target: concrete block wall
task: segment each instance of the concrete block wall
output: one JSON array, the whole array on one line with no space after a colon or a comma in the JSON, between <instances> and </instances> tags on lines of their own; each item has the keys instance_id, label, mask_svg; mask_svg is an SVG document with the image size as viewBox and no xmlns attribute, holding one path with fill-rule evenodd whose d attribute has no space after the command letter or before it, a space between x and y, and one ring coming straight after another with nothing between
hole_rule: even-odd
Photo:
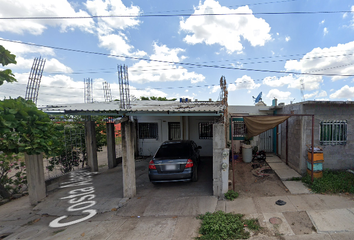
<instances>
[{"instance_id":1,"label":"concrete block wall","mask_svg":"<svg viewBox=\"0 0 354 240\"><path fill-rule=\"evenodd\" d=\"M299 172L302 172L302 168L303 162L301 161L302 143L303 135L301 130L303 125L302 118L297 116L293 116L288 119L288 164L294 169ZM280 158L286 163L286 122L281 124L281 154ZM302 109L300 104L293 105L289 105L285 106L281 111L278 111L278 114L291 114L289 113L297 114L301 114Z\"/></svg>"},{"instance_id":2,"label":"concrete block wall","mask_svg":"<svg viewBox=\"0 0 354 240\"><path fill-rule=\"evenodd\" d=\"M278 114L315 114L314 133L314 145L323 148L324 152L324 162L323 167L326 169L344 169L354 168L354 143L353 139L354 133L354 104L350 104L334 102L318 102L308 103L301 103L283 106L283 109L279 110ZM308 160L307 155L307 146L311 146L312 122L312 117L302 117L294 116L289 118L288 123L289 128L288 149L288 157L289 165L301 174L305 174L307 169L306 162ZM324 120L347 120L347 143L344 145L321 145L319 139L320 135L320 122ZM281 126L282 130L281 134L282 140L281 158L285 163L285 152L286 137L285 121Z\"/></svg>"},{"instance_id":3,"label":"concrete block wall","mask_svg":"<svg viewBox=\"0 0 354 240\"><path fill-rule=\"evenodd\" d=\"M354 133L354 104L338 104L333 103L333 104L328 103L326 104L317 105L315 104L305 104L303 107L304 114L315 114L314 135L314 145L322 147L324 155L324 160L323 167L330 169L345 169L354 168L354 143L353 139ZM320 145L319 136L320 138L320 122L324 120L347 120L347 143L344 145ZM304 128L305 139L310 139L311 133L311 122L307 120L306 124L306 128Z\"/></svg>"}]
</instances>

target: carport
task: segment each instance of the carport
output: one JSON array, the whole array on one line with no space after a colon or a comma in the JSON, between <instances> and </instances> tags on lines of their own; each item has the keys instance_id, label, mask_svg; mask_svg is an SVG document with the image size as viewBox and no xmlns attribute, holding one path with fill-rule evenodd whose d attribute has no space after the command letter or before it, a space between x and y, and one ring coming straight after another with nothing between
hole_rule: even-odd
<instances>
[{"instance_id":1,"label":"carport","mask_svg":"<svg viewBox=\"0 0 354 240\"><path fill-rule=\"evenodd\" d=\"M48 106L41 109L48 114L63 114L88 116L85 123L86 135L86 144L88 160L88 164L92 172L98 171L95 131L95 122L91 121L89 116L100 115L119 118L118 122L121 122L122 146L122 161L123 183L123 196L127 198L133 198L136 194L135 158L137 143L136 120L138 116L146 116L177 117L181 118L182 123L187 121L188 117L213 117L215 120L212 125L213 137L212 135L213 173L213 195L220 196L227 191L228 180L222 172L227 172L222 165L223 160L228 162L228 153L225 149L226 144L225 131L223 120L223 115L225 107L219 102L186 102L182 103L172 102L155 102L154 107L149 104L144 104L144 100L131 103L131 108L121 109L118 102L70 104L59 106ZM117 165L115 157L114 123L107 123L107 155L109 168L113 168ZM188 140L190 137L188 124L184 124L181 134L181 138Z\"/></svg>"},{"instance_id":2,"label":"carport","mask_svg":"<svg viewBox=\"0 0 354 240\"><path fill-rule=\"evenodd\" d=\"M235 117L240 118L241 116L244 120L247 130L247 137L250 138L258 135L270 129L272 129L284 122L286 122L286 157L285 161L288 166L288 119L295 116L304 117L312 117L311 145L314 146L314 115L310 114L279 114L277 115L231 115L231 131L232 135L231 139L232 153L232 161L233 177L232 181L233 183L233 187L235 187L236 176L235 175L235 167L234 150L233 148L234 144L234 140L233 136L234 130L233 118ZM311 159L311 179L313 182L313 166L314 164L313 159L314 149L312 146Z\"/></svg>"}]
</instances>

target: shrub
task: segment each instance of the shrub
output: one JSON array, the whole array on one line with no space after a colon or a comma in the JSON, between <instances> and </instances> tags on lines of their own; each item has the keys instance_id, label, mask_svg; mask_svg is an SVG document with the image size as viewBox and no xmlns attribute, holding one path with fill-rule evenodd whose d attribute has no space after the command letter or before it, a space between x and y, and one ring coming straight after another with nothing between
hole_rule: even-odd
<instances>
[{"instance_id":1,"label":"shrub","mask_svg":"<svg viewBox=\"0 0 354 240\"><path fill-rule=\"evenodd\" d=\"M0 195L6 198L10 198L14 194L19 193L27 183L25 163L20 161L19 160L18 156L14 154L9 154L1 153L0 156Z\"/></svg>"},{"instance_id":2,"label":"shrub","mask_svg":"<svg viewBox=\"0 0 354 240\"><path fill-rule=\"evenodd\" d=\"M216 211L218 212L212 213L207 212L205 215L200 215L196 218L202 220L202 223L198 233L202 234L196 239L208 239L212 240L233 239L245 239L249 238L250 234L249 232L245 231L245 227L247 227L251 230L259 230L260 228L259 224L257 219L252 219L244 220L243 217L245 215L239 214L227 213L220 211Z\"/></svg>"},{"instance_id":3,"label":"shrub","mask_svg":"<svg viewBox=\"0 0 354 240\"><path fill-rule=\"evenodd\" d=\"M306 176L302 178L302 181L311 188L312 191L316 193L342 193L346 192L350 193L354 193L354 174L348 172L342 171L337 171L325 169L323 173L323 177L322 178L314 179L313 183L312 181L311 183L311 177L310 175L306 175Z\"/></svg>"},{"instance_id":4,"label":"shrub","mask_svg":"<svg viewBox=\"0 0 354 240\"><path fill-rule=\"evenodd\" d=\"M238 193L232 190L230 190L226 193L225 194L225 198L231 201L237 198L239 195Z\"/></svg>"}]
</instances>

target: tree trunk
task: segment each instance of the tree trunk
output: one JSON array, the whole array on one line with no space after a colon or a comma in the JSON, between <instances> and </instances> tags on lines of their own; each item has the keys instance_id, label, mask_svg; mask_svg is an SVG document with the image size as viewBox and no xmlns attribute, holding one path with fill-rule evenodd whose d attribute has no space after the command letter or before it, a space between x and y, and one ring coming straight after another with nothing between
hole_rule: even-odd
<instances>
[{"instance_id":1,"label":"tree trunk","mask_svg":"<svg viewBox=\"0 0 354 240\"><path fill-rule=\"evenodd\" d=\"M12 196L11 195L1 183L0 185L0 197L1 195L4 199L8 199Z\"/></svg>"}]
</instances>

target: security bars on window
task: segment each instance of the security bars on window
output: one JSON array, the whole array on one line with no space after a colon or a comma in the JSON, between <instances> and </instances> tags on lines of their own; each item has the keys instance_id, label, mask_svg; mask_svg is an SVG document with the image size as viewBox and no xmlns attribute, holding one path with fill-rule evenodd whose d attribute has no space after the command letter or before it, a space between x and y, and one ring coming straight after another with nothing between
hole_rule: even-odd
<instances>
[{"instance_id":1,"label":"security bars on window","mask_svg":"<svg viewBox=\"0 0 354 240\"><path fill-rule=\"evenodd\" d=\"M213 137L213 123L211 122L199 122L199 139L212 139Z\"/></svg>"},{"instance_id":2,"label":"security bars on window","mask_svg":"<svg viewBox=\"0 0 354 240\"><path fill-rule=\"evenodd\" d=\"M139 139L158 139L158 124L156 123L139 123Z\"/></svg>"},{"instance_id":3,"label":"security bars on window","mask_svg":"<svg viewBox=\"0 0 354 240\"><path fill-rule=\"evenodd\" d=\"M233 121L234 127L233 137L240 137L244 138L245 137L247 133L246 126L244 122L245 121Z\"/></svg>"},{"instance_id":4,"label":"security bars on window","mask_svg":"<svg viewBox=\"0 0 354 240\"><path fill-rule=\"evenodd\" d=\"M342 145L346 144L347 136L347 121L345 120L325 120L320 123L320 144L323 145Z\"/></svg>"}]
</instances>

